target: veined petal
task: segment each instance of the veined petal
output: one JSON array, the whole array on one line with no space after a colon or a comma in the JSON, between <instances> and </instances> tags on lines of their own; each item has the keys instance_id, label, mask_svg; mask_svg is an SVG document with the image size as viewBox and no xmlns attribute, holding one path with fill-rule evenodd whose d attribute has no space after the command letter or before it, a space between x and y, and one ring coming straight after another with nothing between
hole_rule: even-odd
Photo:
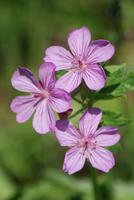
<instances>
[{"instance_id":1,"label":"veined petal","mask_svg":"<svg viewBox=\"0 0 134 200\"><path fill-rule=\"evenodd\" d=\"M77 59L81 61L82 60L85 53L86 51L87 53L87 49L91 39L91 34L88 28L86 27L82 27L79 29L73 29L70 33L68 37L68 44L74 56Z\"/></svg>"},{"instance_id":2,"label":"veined petal","mask_svg":"<svg viewBox=\"0 0 134 200\"><path fill-rule=\"evenodd\" d=\"M64 112L68 110L71 106L71 97L69 93L64 90L59 88L57 88L53 89L50 93L50 95L49 100L52 108L58 113Z\"/></svg>"},{"instance_id":3,"label":"veined petal","mask_svg":"<svg viewBox=\"0 0 134 200\"><path fill-rule=\"evenodd\" d=\"M44 99L40 105L38 107L35 113L33 120L33 126L36 131L37 132L41 134L44 134L50 131L52 131L53 132L55 128L55 117L53 111L51 109L47 99Z\"/></svg>"},{"instance_id":4,"label":"veined petal","mask_svg":"<svg viewBox=\"0 0 134 200\"><path fill-rule=\"evenodd\" d=\"M100 146L111 146L117 143L120 139L120 135L115 133L117 132L115 131L118 131L118 128L116 127L105 126L101 128L96 131L95 136L96 134L97 145Z\"/></svg>"},{"instance_id":5,"label":"veined petal","mask_svg":"<svg viewBox=\"0 0 134 200\"><path fill-rule=\"evenodd\" d=\"M27 121L31 116L37 107L38 105L42 100L42 98L34 98L34 96L30 95L26 95L28 96L19 96L13 99L11 105L11 110L16 113L17 113L16 120L17 122L22 123Z\"/></svg>"},{"instance_id":6,"label":"veined petal","mask_svg":"<svg viewBox=\"0 0 134 200\"><path fill-rule=\"evenodd\" d=\"M113 55L115 51L115 49L113 45L111 45L109 41L103 40L97 40L93 42L89 45L86 57L86 62L88 63L92 63L92 64L106 61L110 59Z\"/></svg>"},{"instance_id":7,"label":"veined petal","mask_svg":"<svg viewBox=\"0 0 134 200\"><path fill-rule=\"evenodd\" d=\"M55 84L55 88L60 88L65 90L69 93L76 89L80 84L81 82L81 78L82 80L81 75L81 71L79 69L75 69L73 70L72 70L65 74L57 80Z\"/></svg>"},{"instance_id":8,"label":"veined petal","mask_svg":"<svg viewBox=\"0 0 134 200\"><path fill-rule=\"evenodd\" d=\"M98 65L94 65L86 67L85 67L83 71L83 78L88 88L90 88L92 90L98 90L104 87L106 80L105 72L104 71L102 67Z\"/></svg>"},{"instance_id":9,"label":"veined petal","mask_svg":"<svg viewBox=\"0 0 134 200\"><path fill-rule=\"evenodd\" d=\"M74 147L72 148L66 152L64 161L63 166L63 171L68 172L69 175L74 173L82 169L84 165L85 161L85 151L84 153L82 146L81 148L77 147Z\"/></svg>"},{"instance_id":10,"label":"veined petal","mask_svg":"<svg viewBox=\"0 0 134 200\"><path fill-rule=\"evenodd\" d=\"M56 71L62 70L65 69L70 69L72 67L72 63L74 60L74 59L70 52L68 51L64 48L60 46L52 46L48 48L47 48L45 52L46 55L43 60L46 62L50 62L54 63L56 67Z\"/></svg>"},{"instance_id":11,"label":"veined petal","mask_svg":"<svg viewBox=\"0 0 134 200\"><path fill-rule=\"evenodd\" d=\"M56 68L54 64L50 62L45 62L47 63L44 63L40 66L39 71L39 78L42 85L45 90L49 91L54 88L55 84L55 73L54 75L55 71L55 67Z\"/></svg>"},{"instance_id":12,"label":"veined petal","mask_svg":"<svg viewBox=\"0 0 134 200\"><path fill-rule=\"evenodd\" d=\"M42 89L40 85L37 81L35 77L31 71L25 68L18 67L16 72L13 75L11 81L14 88L18 90L23 92L36 93L42 93Z\"/></svg>"},{"instance_id":13,"label":"veined petal","mask_svg":"<svg viewBox=\"0 0 134 200\"><path fill-rule=\"evenodd\" d=\"M93 150L87 149L87 151L88 157L90 162L93 167L105 172L109 172L110 169L115 165L115 161L112 153L108 150L104 148L100 147L95 147L97 148Z\"/></svg>"},{"instance_id":14,"label":"veined petal","mask_svg":"<svg viewBox=\"0 0 134 200\"><path fill-rule=\"evenodd\" d=\"M79 132L78 131L72 123L65 119L60 120L56 121L55 134L55 135L61 146L74 146L78 145L78 141L81 139L80 136Z\"/></svg>"},{"instance_id":15,"label":"veined petal","mask_svg":"<svg viewBox=\"0 0 134 200\"><path fill-rule=\"evenodd\" d=\"M86 137L86 136L88 137L91 133L94 136L96 130L101 120L102 116L102 111L98 108L93 108L89 109L87 108L82 116L79 121L79 125L80 133Z\"/></svg>"}]
</instances>

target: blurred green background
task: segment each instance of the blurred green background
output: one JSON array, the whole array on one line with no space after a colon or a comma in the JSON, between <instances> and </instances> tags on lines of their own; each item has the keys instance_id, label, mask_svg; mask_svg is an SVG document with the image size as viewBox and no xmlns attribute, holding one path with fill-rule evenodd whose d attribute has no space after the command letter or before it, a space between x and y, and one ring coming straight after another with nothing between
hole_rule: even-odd
<instances>
[{"instance_id":1,"label":"blurred green background","mask_svg":"<svg viewBox=\"0 0 134 200\"><path fill-rule=\"evenodd\" d=\"M21 95L21 93L13 88L11 84L11 78L18 66L29 68L35 74L38 80L38 70L43 61L44 54L46 48L53 45L58 45L63 46L68 49L67 40L67 36L72 29L86 26L90 29L92 36L92 40L103 39L109 40L115 47L115 54L110 61L108 65L127 63L126 71L134 70L133 64L134 60L134 1L132 0L43 0L1 0L0 3L0 200L82 200L93 199L92 187L88 165L90 163L86 163L83 169L79 172L70 176L66 173L62 172L62 166L65 152L68 148L60 146L53 133L42 135L36 133L32 126L32 118L25 123L21 124L16 122L16 114L10 110L10 103L14 97ZM116 161L115 167L107 174L98 171L98 180L101 186L104 200L134 200L134 130L134 122L118 130L121 135L120 143L122 147L122 154L114 154ZM129 100L127 103L124 97L114 100L97 102L94 106L97 106L102 109L109 109L122 112L124 117L134 119L134 111L133 106L134 92L128 92ZM81 106L73 101L72 106L74 112ZM76 125L81 114L71 120Z\"/></svg>"}]
</instances>

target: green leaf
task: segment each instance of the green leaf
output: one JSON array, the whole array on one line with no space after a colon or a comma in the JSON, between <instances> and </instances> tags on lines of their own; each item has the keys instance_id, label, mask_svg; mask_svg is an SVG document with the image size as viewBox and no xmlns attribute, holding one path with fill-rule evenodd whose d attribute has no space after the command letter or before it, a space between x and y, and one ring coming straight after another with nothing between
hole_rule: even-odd
<instances>
[{"instance_id":1,"label":"green leaf","mask_svg":"<svg viewBox=\"0 0 134 200\"><path fill-rule=\"evenodd\" d=\"M132 71L127 73L123 76L124 80L120 80L121 82L112 93L114 96L119 94L124 93L129 91L134 90L134 85L133 87L134 83L134 71Z\"/></svg>"},{"instance_id":2,"label":"green leaf","mask_svg":"<svg viewBox=\"0 0 134 200\"><path fill-rule=\"evenodd\" d=\"M103 117L108 117L109 116L111 118L115 119L119 118L122 114L122 113L108 110L104 110L103 113Z\"/></svg>"},{"instance_id":3,"label":"green leaf","mask_svg":"<svg viewBox=\"0 0 134 200\"><path fill-rule=\"evenodd\" d=\"M106 100L113 99L117 98L117 97L111 94L98 92L97 94L96 92L95 100L100 100L101 99Z\"/></svg>"},{"instance_id":4,"label":"green leaf","mask_svg":"<svg viewBox=\"0 0 134 200\"><path fill-rule=\"evenodd\" d=\"M124 70L126 66L125 62L124 64L118 65L114 65L105 67L104 69L106 69L112 76L117 77L123 74Z\"/></svg>"},{"instance_id":5,"label":"green leaf","mask_svg":"<svg viewBox=\"0 0 134 200\"><path fill-rule=\"evenodd\" d=\"M121 153L122 150L120 144L118 143L114 144L116 145L105 147L105 148L113 152L114 153Z\"/></svg>"},{"instance_id":6,"label":"green leaf","mask_svg":"<svg viewBox=\"0 0 134 200\"><path fill-rule=\"evenodd\" d=\"M124 94L116 95L114 96L113 94L105 93L97 93L95 97L95 100L103 99L104 100L114 99L120 97L125 97L127 102L129 99L128 95Z\"/></svg>"},{"instance_id":7,"label":"green leaf","mask_svg":"<svg viewBox=\"0 0 134 200\"><path fill-rule=\"evenodd\" d=\"M110 99L117 98L123 96L128 100L128 96L126 94L122 94L133 90L134 90L134 71L128 72L124 74L123 73L125 66L125 64L121 64L123 65L115 66L111 66L104 68L111 74L107 76L107 81L104 88L97 92L96 95L95 99L97 100L102 99Z\"/></svg>"},{"instance_id":8,"label":"green leaf","mask_svg":"<svg viewBox=\"0 0 134 200\"><path fill-rule=\"evenodd\" d=\"M125 118L121 116L122 114L118 112L106 110L107 111L102 111L103 113L102 120L104 121L103 124L104 126L108 126L117 127L124 126L132 122L132 120L130 119Z\"/></svg>"}]
</instances>

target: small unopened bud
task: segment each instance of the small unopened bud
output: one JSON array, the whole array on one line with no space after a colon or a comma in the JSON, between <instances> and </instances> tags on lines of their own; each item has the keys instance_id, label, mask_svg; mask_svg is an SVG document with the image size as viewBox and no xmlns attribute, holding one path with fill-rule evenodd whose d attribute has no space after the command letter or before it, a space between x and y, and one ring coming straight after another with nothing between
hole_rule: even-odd
<instances>
[{"instance_id":1,"label":"small unopened bud","mask_svg":"<svg viewBox=\"0 0 134 200\"><path fill-rule=\"evenodd\" d=\"M58 114L60 119L68 119L71 114L73 110L74 109L70 109L65 112L59 113Z\"/></svg>"}]
</instances>

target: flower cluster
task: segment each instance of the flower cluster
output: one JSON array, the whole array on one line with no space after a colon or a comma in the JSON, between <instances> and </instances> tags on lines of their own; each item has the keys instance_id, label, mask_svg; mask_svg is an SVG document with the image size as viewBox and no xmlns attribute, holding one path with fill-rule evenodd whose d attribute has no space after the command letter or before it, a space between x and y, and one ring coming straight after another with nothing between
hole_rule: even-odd
<instances>
[{"instance_id":1,"label":"flower cluster","mask_svg":"<svg viewBox=\"0 0 134 200\"><path fill-rule=\"evenodd\" d=\"M72 111L71 106L71 97L70 93L78 87L84 78L85 83L90 90L98 90L104 87L106 80L105 72L99 63L109 60L114 55L114 46L109 43L111 42L104 40L98 40L93 42L89 45L91 38L91 33L87 27L83 27L81 28L72 30L68 37L68 42L71 52L68 51L62 47L58 46L53 46L48 48L45 53L44 63L39 67L39 80L38 82L32 72L25 68L18 67L16 72L14 73L11 81L14 88L20 91L29 93L29 95L19 96L13 99L11 105L11 110L17 114L16 119L19 123L23 123L29 119L35 111L33 119L33 126L36 131L41 134L44 134L50 131L55 133L55 135L61 146L69 146L72 148L66 152L63 167L63 171L68 171L69 175L78 171L84 166L85 160L87 157L94 168L107 172L114 166L115 162L113 155L110 151L102 147L113 145L119 141L120 135L115 132L119 129L114 127L105 126L99 129L97 129L102 116L102 111L98 108L89 109L88 107L79 121L79 129L76 129L74 125L67 120ZM57 80L55 80L55 72L60 70L66 70L67 72ZM52 109L58 113L61 119L57 121L56 120Z\"/></svg>"}]
</instances>

